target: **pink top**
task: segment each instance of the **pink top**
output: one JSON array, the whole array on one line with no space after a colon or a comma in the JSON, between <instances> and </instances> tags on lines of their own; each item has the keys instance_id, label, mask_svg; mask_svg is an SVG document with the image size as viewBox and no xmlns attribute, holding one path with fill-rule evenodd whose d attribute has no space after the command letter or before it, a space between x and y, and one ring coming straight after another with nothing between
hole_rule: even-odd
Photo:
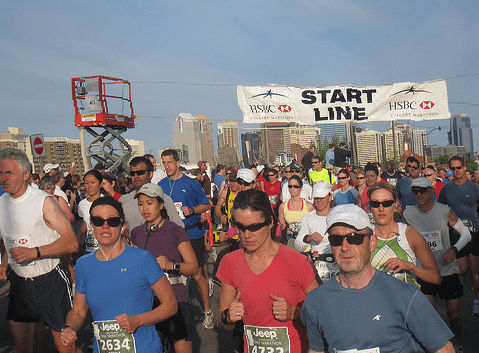
<instances>
[{"instance_id":1,"label":"pink top","mask_svg":"<svg viewBox=\"0 0 479 353\"><path fill-rule=\"evenodd\" d=\"M240 249L226 255L221 262L216 276L222 281L234 287L241 295L240 300L245 308L244 324L265 327L287 327L290 341L290 352L307 352L309 347L305 329L301 323L290 320L286 322L279 321L274 318L272 310L273 301L270 297L271 294L285 299L292 306L302 306L307 294L303 292L315 280L315 274L309 259L295 250L280 244L279 249L268 268L258 275L252 272L246 260L244 250ZM247 352L247 346L245 341L245 352Z\"/></svg>"}]
</instances>

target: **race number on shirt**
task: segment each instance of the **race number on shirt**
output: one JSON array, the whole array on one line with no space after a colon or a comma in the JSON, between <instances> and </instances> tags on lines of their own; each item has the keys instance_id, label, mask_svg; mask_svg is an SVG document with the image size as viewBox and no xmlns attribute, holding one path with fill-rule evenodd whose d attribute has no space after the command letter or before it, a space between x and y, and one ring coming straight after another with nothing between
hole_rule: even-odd
<instances>
[{"instance_id":1,"label":"race number on shirt","mask_svg":"<svg viewBox=\"0 0 479 353\"><path fill-rule=\"evenodd\" d=\"M186 219L185 218L182 208L182 202L174 202L175 206L180 218L182 219Z\"/></svg>"},{"instance_id":2,"label":"race number on shirt","mask_svg":"<svg viewBox=\"0 0 479 353\"><path fill-rule=\"evenodd\" d=\"M422 237L424 238L431 250L432 251L441 251L444 249L443 246L441 234L440 230L436 230L436 231L425 232L421 232Z\"/></svg>"},{"instance_id":3,"label":"race number on shirt","mask_svg":"<svg viewBox=\"0 0 479 353\"><path fill-rule=\"evenodd\" d=\"M245 325L244 330L248 348L248 353L290 353L290 344L287 327L264 327Z\"/></svg>"},{"instance_id":4,"label":"race number on shirt","mask_svg":"<svg viewBox=\"0 0 479 353\"><path fill-rule=\"evenodd\" d=\"M93 329L100 353L136 353L136 349L135 340L133 334L128 333L125 329L122 329L116 320L109 320L107 321L97 321L93 322Z\"/></svg>"}]
</instances>

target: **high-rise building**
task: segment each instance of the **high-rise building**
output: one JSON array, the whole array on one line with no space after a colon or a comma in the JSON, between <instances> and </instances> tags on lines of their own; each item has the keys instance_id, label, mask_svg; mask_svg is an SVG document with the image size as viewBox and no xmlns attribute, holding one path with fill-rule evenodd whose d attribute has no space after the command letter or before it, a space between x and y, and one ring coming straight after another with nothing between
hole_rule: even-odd
<instances>
[{"instance_id":1,"label":"high-rise building","mask_svg":"<svg viewBox=\"0 0 479 353\"><path fill-rule=\"evenodd\" d=\"M276 160L277 153L288 152L285 148L284 142L285 136L285 130L290 127L290 123L286 122L279 122L277 123L264 123L260 124L262 129L261 132L261 141L263 149L263 153L262 156L264 160L263 162L269 165L274 165Z\"/></svg>"},{"instance_id":2,"label":"high-rise building","mask_svg":"<svg viewBox=\"0 0 479 353\"><path fill-rule=\"evenodd\" d=\"M394 153L393 136L392 129L388 129L383 135L384 139L385 157L388 160L394 160ZM395 138L396 158L399 158L404 153L403 148L404 143L405 139L405 135L403 133L395 131Z\"/></svg>"},{"instance_id":3,"label":"high-rise building","mask_svg":"<svg viewBox=\"0 0 479 353\"><path fill-rule=\"evenodd\" d=\"M419 155L424 155L425 146L429 145L428 144L428 135L427 130L421 130L413 129L412 132L412 150L413 152L418 154Z\"/></svg>"},{"instance_id":4,"label":"high-rise building","mask_svg":"<svg viewBox=\"0 0 479 353\"><path fill-rule=\"evenodd\" d=\"M343 123L326 123L324 124L320 124L321 134L320 132L321 139L324 143L326 141L331 144L335 135L339 140L339 142L348 142L348 131L347 127L350 125Z\"/></svg>"},{"instance_id":5,"label":"high-rise building","mask_svg":"<svg viewBox=\"0 0 479 353\"><path fill-rule=\"evenodd\" d=\"M240 156L238 122L227 122L225 123L218 123L218 149L233 148L236 154L236 161L240 161ZM219 157L219 163L223 164Z\"/></svg>"},{"instance_id":6,"label":"high-rise building","mask_svg":"<svg viewBox=\"0 0 479 353\"><path fill-rule=\"evenodd\" d=\"M380 132L369 130L365 130L356 134L358 161L359 166L363 167L369 162L376 162L381 163L383 160L383 142L382 135Z\"/></svg>"},{"instance_id":7,"label":"high-rise building","mask_svg":"<svg viewBox=\"0 0 479 353\"><path fill-rule=\"evenodd\" d=\"M260 162L261 143L261 135L259 131L249 132L241 135L242 150L243 162L244 167L249 167L250 164L256 164Z\"/></svg>"},{"instance_id":8,"label":"high-rise building","mask_svg":"<svg viewBox=\"0 0 479 353\"><path fill-rule=\"evenodd\" d=\"M473 143L473 132L471 126L471 118L464 114L454 116L450 118L450 130L448 133L448 142L453 145L460 146L464 146L466 150L466 159L473 159L474 152Z\"/></svg>"},{"instance_id":9,"label":"high-rise building","mask_svg":"<svg viewBox=\"0 0 479 353\"><path fill-rule=\"evenodd\" d=\"M181 113L174 122L173 143L173 149L180 150L181 152L181 162L186 164L191 163L195 164L201 160L205 161L211 165L215 165L214 150L214 134L211 122L202 114L193 116L187 113Z\"/></svg>"},{"instance_id":10,"label":"high-rise building","mask_svg":"<svg viewBox=\"0 0 479 353\"><path fill-rule=\"evenodd\" d=\"M295 156L297 160L301 160L301 158L308 150L312 143L316 144L317 138L320 133L320 128L315 126L307 125L300 125L295 123L291 123L289 127L284 129L284 150L290 161L291 156ZM280 163L278 163L278 157L275 164L284 165L284 158L279 159Z\"/></svg>"},{"instance_id":11,"label":"high-rise building","mask_svg":"<svg viewBox=\"0 0 479 353\"><path fill-rule=\"evenodd\" d=\"M127 143L131 146L132 150L132 153L128 163L135 157L142 156L145 154L145 150L144 141L140 140L130 139L126 139Z\"/></svg>"}]
</instances>

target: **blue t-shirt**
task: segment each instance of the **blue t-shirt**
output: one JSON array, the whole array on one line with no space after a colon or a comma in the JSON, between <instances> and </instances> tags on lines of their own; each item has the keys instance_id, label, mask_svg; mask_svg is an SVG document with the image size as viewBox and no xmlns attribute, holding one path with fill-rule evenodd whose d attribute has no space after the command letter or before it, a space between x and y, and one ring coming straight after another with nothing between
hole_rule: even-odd
<instances>
[{"instance_id":1,"label":"blue t-shirt","mask_svg":"<svg viewBox=\"0 0 479 353\"><path fill-rule=\"evenodd\" d=\"M4 194L4 191L2 186L0 186L0 196Z\"/></svg>"},{"instance_id":2,"label":"blue t-shirt","mask_svg":"<svg viewBox=\"0 0 479 353\"><path fill-rule=\"evenodd\" d=\"M467 219L471 220L475 228L475 232L479 232L479 218L476 210L479 203L479 185L467 180L464 184L458 185L453 181L445 185L441 190L438 201L449 206L460 219Z\"/></svg>"},{"instance_id":3,"label":"blue t-shirt","mask_svg":"<svg viewBox=\"0 0 479 353\"><path fill-rule=\"evenodd\" d=\"M302 321L306 328L311 350L321 352L325 351L327 346L329 352L342 351L348 351L378 348L380 352L424 352L418 341L430 352L435 352L445 346L454 335L423 294L407 283L400 281L385 273L376 271L369 284L360 290L344 288L334 278L310 292L305 301L302 310Z\"/></svg>"},{"instance_id":4,"label":"blue t-shirt","mask_svg":"<svg viewBox=\"0 0 479 353\"><path fill-rule=\"evenodd\" d=\"M328 149L325 154L325 158L326 164L329 164L334 165L335 157L335 151L331 149Z\"/></svg>"},{"instance_id":5,"label":"blue t-shirt","mask_svg":"<svg viewBox=\"0 0 479 353\"><path fill-rule=\"evenodd\" d=\"M162 179L158 184L163 190L165 194L170 196L177 207L195 207L199 205L208 205L209 201L204 191L199 183L195 180L183 174L181 178L172 181L169 177ZM190 239L197 239L205 235L205 230L203 228L195 227L186 231ZM201 216L198 214L186 217L183 221L185 228L193 225L197 223L201 220Z\"/></svg>"},{"instance_id":6,"label":"blue t-shirt","mask_svg":"<svg viewBox=\"0 0 479 353\"><path fill-rule=\"evenodd\" d=\"M336 205L348 204L352 204L357 205L356 197L358 197L358 192L355 188L351 187L345 192L342 192L341 189L338 189L333 192L334 201Z\"/></svg>"},{"instance_id":7,"label":"blue t-shirt","mask_svg":"<svg viewBox=\"0 0 479 353\"><path fill-rule=\"evenodd\" d=\"M77 261L75 269L76 289L79 293L85 294L86 301L92 313L94 321L114 320L115 317L124 313L135 315L151 311L152 307L154 294L151 287L165 274L154 257L148 252L134 247L126 246L125 250L117 257L108 261L101 261L96 258L96 251L83 256ZM134 334L137 352L162 352L162 345L154 325L140 326ZM98 347L95 339L94 352L98 352Z\"/></svg>"},{"instance_id":8,"label":"blue t-shirt","mask_svg":"<svg viewBox=\"0 0 479 353\"><path fill-rule=\"evenodd\" d=\"M411 189L412 181L409 177L406 177L399 180L396 185L398 199L400 199L403 210L405 210L407 206L413 206L417 204L417 203Z\"/></svg>"},{"instance_id":9,"label":"blue t-shirt","mask_svg":"<svg viewBox=\"0 0 479 353\"><path fill-rule=\"evenodd\" d=\"M221 189L221 185L226 179L223 175L219 174L216 174L214 177L214 184L216 185L218 192L219 193Z\"/></svg>"}]
</instances>

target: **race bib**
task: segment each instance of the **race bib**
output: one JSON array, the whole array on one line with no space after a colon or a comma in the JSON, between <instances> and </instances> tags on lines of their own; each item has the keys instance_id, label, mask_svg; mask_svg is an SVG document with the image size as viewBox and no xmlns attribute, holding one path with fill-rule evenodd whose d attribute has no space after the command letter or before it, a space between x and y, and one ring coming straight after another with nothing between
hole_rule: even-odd
<instances>
[{"instance_id":1,"label":"race bib","mask_svg":"<svg viewBox=\"0 0 479 353\"><path fill-rule=\"evenodd\" d=\"M319 276L324 283L339 273L339 271L340 271L338 266L331 257L331 262L329 261L318 260L314 260L314 264L317 270Z\"/></svg>"},{"instance_id":2,"label":"race bib","mask_svg":"<svg viewBox=\"0 0 479 353\"><path fill-rule=\"evenodd\" d=\"M116 320L109 320L107 321L97 321L93 322L93 329L100 353L136 353L136 348L134 336L123 329L120 326Z\"/></svg>"},{"instance_id":3,"label":"race bib","mask_svg":"<svg viewBox=\"0 0 479 353\"><path fill-rule=\"evenodd\" d=\"M17 238L12 238L7 236L3 237L4 242L5 246L8 251L13 248L18 247L23 247L32 248L31 237L30 235L24 235ZM8 263L11 265L15 264L19 266L30 266L35 264L35 261L31 261L19 264L16 264L16 263L10 255L8 258Z\"/></svg>"},{"instance_id":4,"label":"race bib","mask_svg":"<svg viewBox=\"0 0 479 353\"><path fill-rule=\"evenodd\" d=\"M438 231L425 232L421 232L422 237L424 238L431 250L432 251L441 251L444 249L440 230L436 230Z\"/></svg>"},{"instance_id":5,"label":"race bib","mask_svg":"<svg viewBox=\"0 0 479 353\"><path fill-rule=\"evenodd\" d=\"M291 222L289 225L289 227L292 233L294 233L296 236L299 232L300 228L301 225L300 222Z\"/></svg>"},{"instance_id":6,"label":"race bib","mask_svg":"<svg viewBox=\"0 0 479 353\"><path fill-rule=\"evenodd\" d=\"M279 202L279 200L277 196L275 195L271 196L269 196L269 200L272 205L278 204Z\"/></svg>"},{"instance_id":7,"label":"race bib","mask_svg":"<svg viewBox=\"0 0 479 353\"><path fill-rule=\"evenodd\" d=\"M290 342L287 327L264 327L244 325L244 331L248 349L248 353L290 353Z\"/></svg>"},{"instance_id":8,"label":"race bib","mask_svg":"<svg viewBox=\"0 0 479 353\"><path fill-rule=\"evenodd\" d=\"M182 219L186 219L185 218L182 208L182 202L174 202L175 206L180 218Z\"/></svg>"},{"instance_id":9,"label":"race bib","mask_svg":"<svg viewBox=\"0 0 479 353\"><path fill-rule=\"evenodd\" d=\"M85 251L89 253L90 252L92 252L98 249L99 245L98 246L98 242L95 236L91 230L88 230L86 235L85 244Z\"/></svg>"}]
</instances>

